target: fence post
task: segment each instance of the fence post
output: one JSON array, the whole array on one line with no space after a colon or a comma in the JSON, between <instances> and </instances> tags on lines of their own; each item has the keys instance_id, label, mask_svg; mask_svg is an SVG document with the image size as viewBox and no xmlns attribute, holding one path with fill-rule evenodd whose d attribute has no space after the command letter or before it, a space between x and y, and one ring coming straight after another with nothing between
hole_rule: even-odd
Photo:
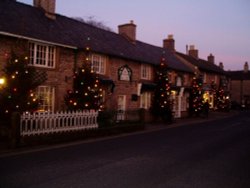
<instances>
[{"instance_id":1,"label":"fence post","mask_svg":"<svg viewBox=\"0 0 250 188\"><path fill-rule=\"evenodd\" d=\"M19 146L20 142L20 117L21 117L19 113L18 112L14 112L13 114L12 112L11 119L11 124L10 141L10 146L11 148L15 148Z\"/></svg>"}]
</instances>

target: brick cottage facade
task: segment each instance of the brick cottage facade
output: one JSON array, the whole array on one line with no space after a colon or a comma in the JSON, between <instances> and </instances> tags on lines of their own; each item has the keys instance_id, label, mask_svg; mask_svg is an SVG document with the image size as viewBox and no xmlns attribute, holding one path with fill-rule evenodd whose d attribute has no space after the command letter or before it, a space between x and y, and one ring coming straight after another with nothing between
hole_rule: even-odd
<instances>
[{"instance_id":1,"label":"brick cottage facade","mask_svg":"<svg viewBox=\"0 0 250 188\"><path fill-rule=\"evenodd\" d=\"M202 64L208 64L208 61L192 58L188 55L175 52L174 45L174 41L171 35L163 41L163 47L158 47L136 40L136 25L132 22L118 26L118 34L98 28L61 15L55 14L55 0L34 0L34 7L17 2L13 0L4 0L0 2L0 9L1 13L0 18L0 71L3 67L12 50L19 54L26 54L29 58L29 64L41 70L45 70L47 74L47 79L45 83L37 88L37 93L42 100L39 110L48 111L52 111L65 110L64 97L68 90L72 89L74 70L85 62L87 57L91 62L93 70L100 75L103 90L103 100L105 108L119 111L137 110L143 108L149 111L153 95L155 84L154 80L155 68L159 65L162 58L166 59L169 70L168 74L171 82L171 99L173 103L173 110L175 113L175 117L180 117L187 116L188 109L189 91L191 80L198 70L203 72L204 77L209 80L211 76L214 81L219 82L220 78L225 72L213 63L205 68L197 63Z\"/></svg>"},{"instance_id":2,"label":"brick cottage facade","mask_svg":"<svg viewBox=\"0 0 250 188\"><path fill-rule=\"evenodd\" d=\"M178 52L176 54L178 57L189 62L194 68L194 70L195 74L200 76L202 78L203 82L203 98L209 102L210 108L215 109L217 108L216 103L216 97L215 92L219 90L220 88L223 89L227 96L229 96L229 88L228 77L226 73L223 69L223 65L221 62L219 66L218 67L215 63L214 57L211 53L208 57L207 60L201 59L200 59L198 55L198 51L193 44L187 50L187 54L185 54Z\"/></svg>"}]
</instances>

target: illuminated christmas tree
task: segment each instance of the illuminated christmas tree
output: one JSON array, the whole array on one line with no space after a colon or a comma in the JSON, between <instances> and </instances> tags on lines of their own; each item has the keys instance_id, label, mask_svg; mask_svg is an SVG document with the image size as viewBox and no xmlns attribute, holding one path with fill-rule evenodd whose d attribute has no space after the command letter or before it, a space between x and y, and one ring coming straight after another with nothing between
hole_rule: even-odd
<instances>
[{"instance_id":1,"label":"illuminated christmas tree","mask_svg":"<svg viewBox=\"0 0 250 188\"><path fill-rule=\"evenodd\" d=\"M211 93L213 94L214 100L214 107L216 107L216 109L220 111L229 110L230 106L230 103L229 98L226 92L225 91L226 85L225 80L221 79L219 87L220 88L216 87L216 85L214 81L211 84Z\"/></svg>"},{"instance_id":2,"label":"illuminated christmas tree","mask_svg":"<svg viewBox=\"0 0 250 188\"><path fill-rule=\"evenodd\" d=\"M163 58L162 57L161 62L156 72L156 83L157 83L154 94L152 109L152 111L155 116L159 116L165 121L172 121L172 107L170 97L171 92L170 89L170 82L168 76L168 70L165 58Z\"/></svg>"},{"instance_id":3,"label":"illuminated christmas tree","mask_svg":"<svg viewBox=\"0 0 250 188\"><path fill-rule=\"evenodd\" d=\"M191 88L190 99L190 111L191 115L196 114L194 115L198 115L202 112L203 108L203 96L202 87L203 83L202 82L202 78L200 77L193 77Z\"/></svg>"},{"instance_id":4,"label":"illuminated christmas tree","mask_svg":"<svg viewBox=\"0 0 250 188\"><path fill-rule=\"evenodd\" d=\"M219 111L229 111L230 109L230 102L229 97L225 91L223 87L220 87L217 92L216 95L216 106Z\"/></svg>"},{"instance_id":5,"label":"illuminated christmas tree","mask_svg":"<svg viewBox=\"0 0 250 188\"><path fill-rule=\"evenodd\" d=\"M2 84L0 90L0 116L1 120L9 120L12 113L15 112L22 112L29 111L29 112L37 110L39 103L39 98L35 94L35 89L42 83L46 80L46 76L45 72L40 72L36 71L34 67L28 66L28 56L17 56L12 52L3 70Z\"/></svg>"},{"instance_id":6,"label":"illuminated christmas tree","mask_svg":"<svg viewBox=\"0 0 250 188\"><path fill-rule=\"evenodd\" d=\"M72 91L68 91L67 95L65 97L65 103L69 110L74 110L91 109L100 110L100 108L102 108L101 102L102 96L102 90L100 87L100 81L97 74L91 69L91 64L87 61L75 72L73 80L73 89Z\"/></svg>"},{"instance_id":7,"label":"illuminated christmas tree","mask_svg":"<svg viewBox=\"0 0 250 188\"><path fill-rule=\"evenodd\" d=\"M216 98L217 96L216 101L216 105L218 110L223 110L226 106L225 96L224 91L222 88L219 88L216 94Z\"/></svg>"}]
</instances>

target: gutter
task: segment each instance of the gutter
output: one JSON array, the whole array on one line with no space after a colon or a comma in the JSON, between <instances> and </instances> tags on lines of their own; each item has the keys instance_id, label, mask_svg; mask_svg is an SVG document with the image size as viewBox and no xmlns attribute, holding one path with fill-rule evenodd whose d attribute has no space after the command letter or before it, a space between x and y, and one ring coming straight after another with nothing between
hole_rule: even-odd
<instances>
[{"instance_id":1,"label":"gutter","mask_svg":"<svg viewBox=\"0 0 250 188\"><path fill-rule=\"evenodd\" d=\"M68 45L66 45L58 43L50 42L43 40L33 38L20 35L10 33L6 32L4 32L0 31L0 35L11 36L9 37L14 37L22 39L31 40L36 42L45 43L47 44L59 46L72 49L77 49L77 47Z\"/></svg>"}]
</instances>

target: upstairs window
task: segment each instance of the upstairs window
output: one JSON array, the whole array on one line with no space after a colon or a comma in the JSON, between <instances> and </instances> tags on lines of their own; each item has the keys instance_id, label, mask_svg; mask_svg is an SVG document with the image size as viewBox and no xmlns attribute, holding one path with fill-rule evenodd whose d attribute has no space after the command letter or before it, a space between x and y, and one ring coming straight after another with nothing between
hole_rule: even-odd
<instances>
[{"instance_id":1,"label":"upstairs window","mask_svg":"<svg viewBox=\"0 0 250 188\"><path fill-rule=\"evenodd\" d=\"M151 71L150 66L145 64L141 64L141 79L143 79L150 80L151 78Z\"/></svg>"},{"instance_id":2,"label":"upstairs window","mask_svg":"<svg viewBox=\"0 0 250 188\"><path fill-rule=\"evenodd\" d=\"M29 64L38 67L51 68L55 68L55 56L56 48L53 46L48 45L39 43L29 43L29 46L30 60Z\"/></svg>"},{"instance_id":3,"label":"upstairs window","mask_svg":"<svg viewBox=\"0 0 250 188\"><path fill-rule=\"evenodd\" d=\"M91 62L92 70L97 73L100 74L105 74L106 61L106 57L101 55L93 54L91 57Z\"/></svg>"},{"instance_id":4,"label":"upstairs window","mask_svg":"<svg viewBox=\"0 0 250 188\"><path fill-rule=\"evenodd\" d=\"M176 86L182 86L182 80L180 76L179 75L176 79Z\"/></svg>"}]
</instances>

